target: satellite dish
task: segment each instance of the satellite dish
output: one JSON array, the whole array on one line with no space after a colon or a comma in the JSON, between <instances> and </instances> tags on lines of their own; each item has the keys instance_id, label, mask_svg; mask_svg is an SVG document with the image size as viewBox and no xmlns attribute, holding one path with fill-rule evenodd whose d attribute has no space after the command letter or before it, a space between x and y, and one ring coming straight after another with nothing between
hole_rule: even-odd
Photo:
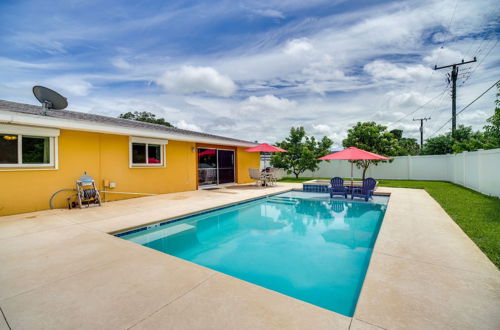
<instances>
[{"instance_id":1,"label":"satellite dish","mask_svg":"<svg viewBox=\"0 0 500 330\"><path fill-rule=\"evenodd\" d=\"M68 105L67 99L58 93L48 88L41 86L33 86L33 92L35 96L42 104L43 109L45 110L49 109L54 110L61 110L67 107Z\"/></svg>"}]
</instances>

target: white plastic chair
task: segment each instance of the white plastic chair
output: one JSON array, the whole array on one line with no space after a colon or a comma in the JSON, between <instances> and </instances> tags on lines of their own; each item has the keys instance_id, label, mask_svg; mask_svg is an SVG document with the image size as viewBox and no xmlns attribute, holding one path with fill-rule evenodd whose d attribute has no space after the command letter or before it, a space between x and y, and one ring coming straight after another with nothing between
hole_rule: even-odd
<instances>
[{"instance_id":1,"label":"white plastic chair","mask_svg":"<svg viewBox=\"0 0 500 330\"><path fill-rule=\"evenodd\" d=\"M268 182L269 182L273 185L275 185L277 181L283 178L284 174L284 170L279 168L270 168L268 172L265 173Z\"/></svg>"},{"instance_id":2,"label":"white plastic chair","mask_svg":"<svg viewBox=\"0 0 500 330\"><path fill-rule=\"evenodd\" d=\"M261 170L257 168L249 168L249 175L251 179L256 180L256 185L259 186L261 182L264 183L265 181L265 180L262 176Z\"/></svg>"}]
</instances>

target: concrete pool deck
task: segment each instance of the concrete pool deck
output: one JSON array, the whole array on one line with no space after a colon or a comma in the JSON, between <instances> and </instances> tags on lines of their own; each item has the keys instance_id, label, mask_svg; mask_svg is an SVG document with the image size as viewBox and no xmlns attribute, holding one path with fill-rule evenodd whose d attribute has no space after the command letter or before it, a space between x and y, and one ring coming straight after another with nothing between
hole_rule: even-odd
<instances>
[{"instance_id":1,"label":"concrete pool deck","mask_svg":"<svg viewBox=\"0 0 500 330\"><path fill-rule=\"evenodd\" d=\"M500 329L500 272L425 191L414 189L379 188L392 193L354 316L347 317L139 245L115 237L108 234L165 219L292 189L302 185L281 183L276 186L264 189L253 186L241 186L211 191L191 191L106 203L103 207L78 210L54 210L0 217L0 307L5 319L0 316L0 329L78 328L99 329L179 329L268 328L327 329L468 328Z\"/></svg>"}]
</instances>

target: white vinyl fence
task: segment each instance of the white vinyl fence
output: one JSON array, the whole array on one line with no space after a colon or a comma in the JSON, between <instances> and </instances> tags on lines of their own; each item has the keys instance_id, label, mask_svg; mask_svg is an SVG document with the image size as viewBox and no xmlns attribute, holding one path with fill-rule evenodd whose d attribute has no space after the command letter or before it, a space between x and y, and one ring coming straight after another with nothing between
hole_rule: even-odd
<instances>
[{"instance_id":1,"label":"white vinyl fence","mask_svg":"<svg viewBox=\"0 0 500 330\"><path fill-rule=\"evenodd\" d=\"M500 197L500 149L482 150L457 154L418 156L408 156L394 157L393 163L379 163L378 166L370 165L365 176L381 179L424 180L450 181L488 195ZM331 177L335 176L350 177L350 163L346 161L333 160L329 162L323 161L318 171L302 173L301 177ZM363 171L354 167L354 177L361 177Z\"/></svg>"}]
</instances>

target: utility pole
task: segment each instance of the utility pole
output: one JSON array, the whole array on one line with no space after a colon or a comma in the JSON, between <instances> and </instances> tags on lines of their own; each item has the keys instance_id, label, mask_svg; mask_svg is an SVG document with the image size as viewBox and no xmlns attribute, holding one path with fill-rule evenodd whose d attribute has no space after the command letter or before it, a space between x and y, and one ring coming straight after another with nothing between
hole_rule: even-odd
<instances>
[{"instance_id":1,"label":"utility pole","mask_svg":"<svg viewBox=\"0 0 500 330\"><path fill-rule=\"evenodd\" d=\"M422 151L423 143L423 122L432 119L429 117L430 118L423 117L425 118L421 118L415 119L414 117L413 121L420 121L420 148Z\"/></svg>"},{"instance_id":2,"label":"utility pole","mask_svg":"<svg viewBox=\"0 0 500 330\"><path fill-rule=\"evenodd\" d=\"M471 61L464 62L462 58L462 62L444 66L439 67L435 66L434 70L437 70L452 67L451 77L452 87L452 137L456 136L455 135L456 125L456 83L458 75L458 66L470 63L477 62L476 57L473 57L475 58Z\"/></svg>"}]
</instances>

